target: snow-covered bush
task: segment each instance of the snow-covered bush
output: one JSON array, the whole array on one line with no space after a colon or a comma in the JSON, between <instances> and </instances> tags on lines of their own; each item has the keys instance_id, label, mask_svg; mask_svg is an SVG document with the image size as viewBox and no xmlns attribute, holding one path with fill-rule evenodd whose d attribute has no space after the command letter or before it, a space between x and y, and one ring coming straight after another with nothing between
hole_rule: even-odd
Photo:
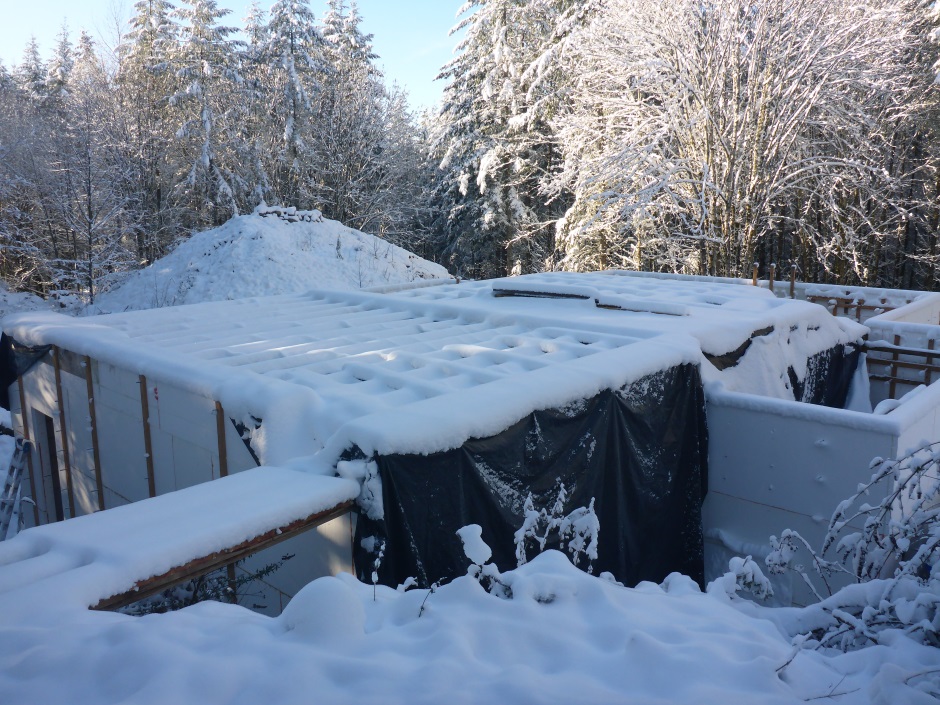
<instances>
[{"instance_id":1,"label":"snow-covered bush","mask_svg":"<svg viewBox=\"0 0 940 705\"><path fill-rule=\"evenodd\" d=\"M730 598L735 596L739 591L751 592L758 600L765 600L773 596L774 592L771 583L750 555L744 558L734 557L729 561L729 571L719 578L711 582L707 587L707 593L712 594L724 593Z\"/></svg>"},{"instance_id":2,"label":"snow-covered bush","mask_svg":"<svg viewBox=\"0 0 940 705\"><path fill-rule=\"evenodd\" d=\"M506 598L512 598L511 590L501 579L501 574L497 566L488 562L492 556L492 551L482 538L482 526L475 524L470 524L459 529L457 533L462 542L464 553L472 563L468 568L468 575L478 580L485 589L495 595Z\"/></svg>"},{"instance_id":3,"label":"snow-covered bush","mask_svg":"<svg viewBox=\"0 0 940 705\"><path fill-rule=\"evenodd\" d=\"M568 494L564 484L559 482L558 496L550 509L535 509L531 493L527 496L524 506L524 522L515 534L516 555L518 567L527 563L527 549L531 543L538 547L539 552L543 551L553 534L557 537L560 549L564 550L567 540L567 549L571 554L572 563L577 567L582 556L586 556L588 560L586 571L592 573L592 561L597 559L597 550L599 530L599 521L594 509L594 497L587 507L579 507L565 515L565 506Z\"/></svg>"},{"instance_id":4,"label":"snow-covered bush","mask_svg":"<svg viewBox=\"0 0 940 705\"><path fill-rule=\"evenodd\" d=\"M871 479L836 508L819 552L797 532L786 529L779 538L771 537L772 551L765 561L771 573L796 572L819 599L819 603L807 609L800 629L819 646L831 646L846 650L883 642L885 632L902 632L925 644L940 646L940 442L927 443L897 460L873 459ZM832 594L831 577L838 574L850 576L856 583ZM812 565L807 568L798 560L805 553ZM865 500L880 497L874 505Z\"/></svg>"}]
</instances>

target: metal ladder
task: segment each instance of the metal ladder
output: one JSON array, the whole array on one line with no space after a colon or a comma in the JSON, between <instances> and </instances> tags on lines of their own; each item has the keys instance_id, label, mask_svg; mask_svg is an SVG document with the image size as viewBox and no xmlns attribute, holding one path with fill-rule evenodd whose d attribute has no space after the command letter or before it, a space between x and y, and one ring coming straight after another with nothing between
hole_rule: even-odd
<instances>
[{"instance_id":1,"label":"metal ladder","mask_svg":"<svg viewBox=\"0 0 940 705\"><path fill-rule=\"evenodd\" d=\"M6 540L18 534L20 522L21 492L21 480L28 456L32 450L32 442L17 437L15 448L0 497L0 540Z\"/></svg>"}]
</instances>

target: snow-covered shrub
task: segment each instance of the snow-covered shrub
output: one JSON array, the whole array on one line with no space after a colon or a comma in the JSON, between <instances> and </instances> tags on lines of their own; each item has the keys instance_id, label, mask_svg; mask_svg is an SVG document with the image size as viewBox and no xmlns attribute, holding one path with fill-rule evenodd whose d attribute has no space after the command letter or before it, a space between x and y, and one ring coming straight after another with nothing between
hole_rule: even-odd
<instances>
[{"instance_id":1,"label":"snow-covered shrub","mask_svg":"<svg viewBox=\"0 0 940 705\"><path fill-rule=\"evenodd\" d=\"M592 573L592 561L597 559L597 550L599 530L599 521L594 509L594 497L587 507L579 507L565 515L565 510L568 494L564 484L559 482L558 494L551 508L536 510L531 493L527 497L524 504L524 518L522 526L515 532L515 540L517 565L522 566L528 561L527 549L531 543L537 546L539 552L543 551L553 534L557 537L560 549L564 550L567 540L567 549L571 554L572 563L577 566L582 556L588 557L587 573Z\"/></svg>"},{"instance_id":2,"label":"snow-covered shrub","mask_svg":"<svg viewBox=\"0 0 940 705\"><path fill-rule=\"evenodd\" d=\"M470 524L456 531L462 542L464 553L472 563L468 568L468 575L478 580L486 590L500 597L511 598L511 590L501 579L501 574L497 566L488 562L492 556L492 549L482 540L482 529L480 525Z\"/></svg>"},{"instance_id":3,"label":"snow-covered shrub","mask_svg":"<svg viewBox=\"0 0 940 705\"><path fill-rule=\"evenodd\" d=\"M873 459L871 479L836 508L818 553L798 532L788 530L771 539L772 551L765 561L771 573L797 572L820 601L806 610L801 630L810 635L818 646L832 646L847 650L881 642L883 633L900 631L923 643L940 647L940 442L927 443L897 460ZM849 575L856 583L833 594L829 578L836 574ZM804 552L812 563L810 570L797 561ZM865 500L881 497L874 505Z\"/></svg>"},{"instance_id":4,"label":"snow-covered shrub","mask_svg":"<svg viewBox=\"0 0 940 705\"><path fill-rule=\"evenodd\" d=\"M736 595L740 591L751 592L758 600L765 600L773 596L774 592L771 584L750 555L744 558L734 557L729 561L729 572L708 584L707 589L708 594L725 593L729 598Z\"/></svg>"}]
</instances>

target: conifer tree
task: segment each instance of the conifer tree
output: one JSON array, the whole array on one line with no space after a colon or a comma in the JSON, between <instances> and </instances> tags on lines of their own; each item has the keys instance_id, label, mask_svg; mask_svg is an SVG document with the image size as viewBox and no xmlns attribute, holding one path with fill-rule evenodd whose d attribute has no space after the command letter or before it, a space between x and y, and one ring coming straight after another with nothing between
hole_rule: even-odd
<instances>
[{"instance_id":1,"label":"conifer tree","mask_svg":"<svg viewBox=\"0 0 940 705\"><path fill-rule=\"evenodd\" d=\"M118 48L118 70L115 78L119 108L116 117L120 121L125 151L133 166L133 190L138 196L136 210L137 258L144 265L167 253L176 233L179 212L173 201L173 170L170 164L170 152L176 129L169 108L169 97L176 89L176 79L171 57L180 28L173 18L174 6L167 0L138 0L135 4L135 15L130 21L130 28Z\"/></svg>"},{"instance_id":2,"label":"conifer tree","mask_svg":"<svg viewBox=\"0 0 940 705\"><path fill-rule=\"evenodd\" d=\"M176 15L181 21L180 41L172 56L178 82L177 90L170 96L170 106L175 109L179 125L176 134L176 147L180 155L177 167L180 171L176 187L182 191L184 201L196 217L189 225L194 228L220 224L237 212L236 192L241 191L244 183L238 170L237 124L240 116L240 93L243 82L237 66L237 42L229 38L237 29L218 24L218 20L230 14L230 10L219 8L215 0L184 0Z\"/></svg>"}]
</instances>

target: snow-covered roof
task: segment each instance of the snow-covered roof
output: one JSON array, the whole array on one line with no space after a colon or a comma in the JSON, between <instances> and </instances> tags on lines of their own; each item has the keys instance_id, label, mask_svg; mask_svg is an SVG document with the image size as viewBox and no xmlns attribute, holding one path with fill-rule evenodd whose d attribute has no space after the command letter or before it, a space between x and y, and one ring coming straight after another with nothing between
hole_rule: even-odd
<instances>
[{"instance_id":1,"label":"snow-covered roof","mask_svg":"<svg viewBox=\"0 0 940 705\"><path fill-rule=\"evenodd\" d=\"M681 282L603 274L547 274L509 279L431 287L395 293L322 292L211 303L78 319L46 314L26 314L6 320L4 328L24 344L52 344L175 384L221 401L230 415L263 418L263 433L256 440L264 463L277 464L323 451L333 459L354 444L367 453L427 453L457 447L468 439L496 434L534 410L561 407L679 364L702 362L701 348L719 354L735 350L758 330L776 326L778 336L767 336L761 355L753 354L755 372L742 363L740 374L766 375L769 360L782 356L783 371L793 360L858 338L863 328L834 319L819 306L780 299L753 287ZM801 345L785 344L779 338L800 338Z\"/></svg>"}]
</instances>

